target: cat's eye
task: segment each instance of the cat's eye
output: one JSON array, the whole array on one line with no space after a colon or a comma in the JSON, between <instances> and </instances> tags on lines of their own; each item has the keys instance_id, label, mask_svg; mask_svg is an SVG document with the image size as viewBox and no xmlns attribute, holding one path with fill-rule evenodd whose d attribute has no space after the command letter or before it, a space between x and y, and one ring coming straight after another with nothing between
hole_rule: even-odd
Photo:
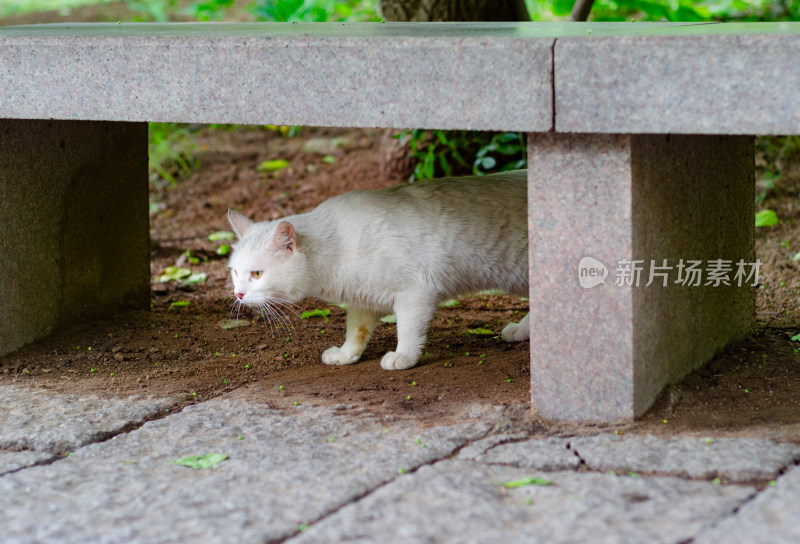
<instances>
[{"instance_id":1,"label":"cat's eye","mask_svg":"<svg viewBox=\"0 0 800 544\"><path fill-rule=\"evenodd\" d=\"M255 279L260 279L263 273L264 272L260 270L256 270L251 272L251 276Z\"/></svg>"}]
</instances>

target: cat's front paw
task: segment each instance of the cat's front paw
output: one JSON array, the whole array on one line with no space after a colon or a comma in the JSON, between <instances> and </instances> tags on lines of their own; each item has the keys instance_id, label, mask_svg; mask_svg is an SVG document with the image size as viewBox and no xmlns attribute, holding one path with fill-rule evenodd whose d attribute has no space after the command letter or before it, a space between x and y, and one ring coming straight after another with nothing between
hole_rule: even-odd
<instances>
[{"instance_id":1,"label":"cat's front paw","mask_svg":"<svg viewBox=\"0 0 800 544\"><path fill-rule=\"evenodd\" d=\"M417 360L397 352L390 351L384 355L381 361L381 368L388 370L404 370L415 366Z\"/></svg>"},{"instance_id":2,"label":"cat's front paw","mask_svg":"<svg viewBox=\"0 0 800 544\"><path fill-rule=\"evenodd\" d=\"M322 353L322 360L325 364L332 365L347 365L355 363L360 359L360 355L351 356L344 352L341 348L334 346Z\"/></svg>"},{"instance_id":3,"label":"cat's front paw","mask_svg":"<svg viewBox=\"0 0 800 544\"><path fill-rule=\"evenodd\" d=\"M530 329L527 324L519 323L509 323L502 331L502 337L507 342L519 342L528 339L530 335Z\"/></svg>"}]
</instances>

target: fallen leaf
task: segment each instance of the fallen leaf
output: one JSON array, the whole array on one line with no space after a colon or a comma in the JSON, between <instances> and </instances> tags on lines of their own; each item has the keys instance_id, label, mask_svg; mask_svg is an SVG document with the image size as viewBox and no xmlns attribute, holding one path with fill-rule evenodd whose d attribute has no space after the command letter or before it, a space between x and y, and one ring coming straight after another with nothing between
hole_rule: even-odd
<instances>
[{"instance_id":1,"label":"fallen leaf","mask_svg":"<svg viewBox=\"0 0 800 544\"><path fill-rule=\"evenodd\" d=\"M228 454L209 453L199 456L190 456L184 457L172 463L172 464L184 466L195 469L205 469L210 468L229 458Z\"/></svg>"},{"instance_id":2,"label":"fallen leaf","mask_svg":"<svg viewBox=\"0 0 800 544\"><path fill-rule=\"evenodd\" d=\"M250 326L251 324L250 320L240 319L227 319L219 322L220 327L226 330L230 330L242 327Z\"/></svg>"},{"instance_id":3,"label":"fallen leaf","mask_svg":"<svg viewBox=\"0 0 800 544\"><path fill-rule=\"evenodd\" d=\"M307 319L313 317L322 317L327 325L329 321L327 317L330 313L330 310L323 310L315 309L315 310L303 312L300 317L303 319Z\"/></svg>"},{"instance_id":4,"label":"fallen leaf","mask_svg":"<svg viewBox=\"0 0 800 544\"><path fill-rule=\"evenodd\" d=\"M551 485L552 481L541 478L535 477L529 477L518 480L507 482L503 484L505 487L512 488L525 486L530 485L535 485L544 486Z\"/></svg>"}]
</instances>

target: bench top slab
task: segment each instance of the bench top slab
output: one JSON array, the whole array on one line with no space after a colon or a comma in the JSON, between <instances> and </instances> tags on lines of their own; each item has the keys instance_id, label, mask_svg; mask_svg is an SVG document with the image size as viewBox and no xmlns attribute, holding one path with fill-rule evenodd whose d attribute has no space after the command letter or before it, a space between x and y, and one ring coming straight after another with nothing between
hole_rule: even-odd
<instances>
[{"instance_id":1,"label":"bench top slab","mask_svg":"<svg viewBox=\"0 0 800 544\"><path fill-rule=\"evenodd\" d=\"M512 25L479 26L360 23L255 23L213 24L71 24L0 28L0 117L256 124L544 131L552 129L552 38L532 35L530 30Z\"/></svg>"},{"instance_id":2,"label":"bench top slab","mask_svg":"<svg viewBox=\"0 0 800 544\"><path fill-rule=\"evenodd\" d=\"M173 23L75 24L0 27L0 118L24 118L418 128L619 133L666 133L768 134L800 133L800 23Z\"/></svg>"},{"instance_id":3,"label":"bench top slab","mask_svg":"<svg viewBox=\"0 0 800 544\"><path fill-rule=\"evenodd\" d=\"M598 36L592 39L574 36L559 38L554 48L555 84L555 131L560 132L596 133L771 134L800 134L800 23L736 23L678 27L661 34Z\"/></svg>"}]
</instances>

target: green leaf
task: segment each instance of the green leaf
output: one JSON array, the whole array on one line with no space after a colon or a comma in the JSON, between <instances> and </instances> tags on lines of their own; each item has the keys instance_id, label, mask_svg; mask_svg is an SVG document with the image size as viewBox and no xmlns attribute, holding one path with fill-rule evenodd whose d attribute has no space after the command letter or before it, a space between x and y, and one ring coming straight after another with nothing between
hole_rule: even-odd
<instances>
[{"instance_id":1,"label":"green leaf","mask_svg":"<svg viewBox=\"0 0 800 544\"><path fill-rule=\"evenodd\" d=\"M504 155L511 155L515 154L520 153L521 149L518 144L508 144L504 145L498 145L496 151Z\"/></svg>"},{"instance_id":2,"label":"green leaf","mask_svg":"<svg viewBox=\"0 0 800 544\"><path fill-rule=\"evenodd\" d=\"M489 170L495 167L497 163L495 159L494 158L490 156L486 156L480 160L480 167L486 170Z\"/></svg>"},{"instance_id":3,"label":"green leaf","mask_svg":"<svg viewBox=\"0 0 800 544\"><path fill-rule=\"evenodd\" d=\"M391 314L380 318L380 322L387 323L391 323L393 324L397 322L397 317L395 314Z\"/></svg>"},{"instance_id":4,"label":"green leaf","mask_svg":"<svg viewBox=\"0 0 800 544\"><path fill-rule=\"evenodd\" d=\"M184 457L172 463L172 464L184 466L195 469L205 469L210 468L229 458L228 454L209 453L199 456L190 456Z\"/></svg>"},{"instance_id":5,"label":"green leaf","mask_svg":"<svg viewBox=\"0 0 800 544\"><path fill-rule=\"evenodd\" d=\"M468 329L467 332L468 334L482 336L492 336L496 334L495 332L489 329L483 328L477 328L473 329Z\"/></svg>"},{"instance_id":6,"label":"green leaf","mask_svg":"<svg viewBox=\"0 0 800 544\"><path fill-rule=\"evenodd\" d=\"M791 341L796 342L800 342L800 334L794 335L796 336L791 337Z\"/></svg>"},{"instance_id":7,"label":"green leaf","mask_svg":"<svg viewBox=\"0 0 800 544\"><path fill-rule=\"evenodd\" d=\"M440 303L439 304L440 307L452 307L457 306L461 303L456 299L450 299L444 301Z\"/></svg>"},{"instance_id":8,"label":"green leaf","mask_svg":"<svg viewBox=\"0 0 800 544\"><path fill-rule=\"evenodd\" d=\"M218 241L231 240L235 239L235 234L230 231L218 231L211 233L208 237L208 241Z\"/></svg>"},{"instance_id":9,"label":"green leaf","mask_svg":"<svg viewBox=\"0 0 800 544\"><path fill-rule=\"evenodd\" d=\"M198 273L193 273L183 281L187 284L193 284L204 283L207 278L207 274L204 272L200 272Z\"/></svg>"},{"instance_id":10,"label":"green leaf","mask_svg":"<svg viewBox=\"0 0 800 544\"><path fill-rule=\"evenodd\" d=\"M503 484L506 488L513 488L525 486L530 485L537 485L544 486L551 485L552 481L540 478L534 477L529 477L518 480L510 481Z\"/></svg>"},{"instance_id":11,"label":"green leaf","mask_svg":"<svg viewBox=\"0 0 800 544\"><path fill-rule=\"evenodd\" d=\"M776 225L779 221L777 214L773 210L765 209L760 211L755 214L755 227L768 227Z\"/></svg>"},{"instance_id":12,"label":"green leaf","mask_svg":"<svg viewBox=\"0 0 800 544\"><path fill-rule=\"evenodd\" d=\"M159 277L158 281L161 282L173 281L177 281L181 279L192 275L192 270L185 268L181 268L173 266L169 266L164 269L163 274Z\"/></svg>"},{"instance_id":13,"label":"green leaf","mask_svg":"<svg viewBox=\"0 0 800 544\"><path fill-rule=\"evenodd\" d=\"M175 301L170 304L169 310L171 310L174 308L181 308L189 306L192 303L189 301Z\"/></svg>"},{"instance_id":14,"label":"green leaf","mask_svg":"<svg viewBox=\"0 0 800 544\"><path fill-rule=\"evenodd\" d=\"M440 166L445 176L450 176L452 172L452 168L451 168L446 156L443 154L438 155Z\"/></svg>"},{"instance_id":15,"label":"green leaf","mask_svg":"<svg viewBox=\"0 0 800 544\"><path fill-rule=\"evenodd\" d=\"M262 162L257 169L262 172L268 172L281 170L289 165L289 161L282 159L275 159Z\"/></svg>"},{"instance_id":16,"label":"green leaf","mask_svg":"<svg viewBox=\"0 0 800 544\"><path fill-rule=\"evenodd\" d=\"M322 157L322 162L328 164L332 164L336 162L336 160L335 156L331 155L326 155Z\"/></svg>"},{"instance_id":17,"label":"green leaf","mask_svg":"<svg viewBox=\"0 0 800 544\"><path fill-rule=\"evenodd\" d=\"M301 319L306 319L314 317L321 317L324 319L324 323L328 323L329 321L327 317L332 313L328 309L322 310L316 309L311 311L306 311L301 314Z\"/></svg>"},{"instance_id":18,"label":"green leaf","mask_svg":"<svg viewBox=\"0 0 800 544\"><path fill-rule=\"evenodd\" d=\"M216 254L222 256L224 256L230 253L231 249L230 245L223 244L216 250Z\"/></svg>"},{"instance_id":19,"label":"green leaf","mask_svg":"<svg viewBox=\"0 0 800 544\"><path fill-rule=\"evenodd\" d=\"M520 134L515 132L507 132L499 134L495 137L499 142L506 143L515 142L518 146L521 145L521 141Z\"/></svg>"}]
</instances>

